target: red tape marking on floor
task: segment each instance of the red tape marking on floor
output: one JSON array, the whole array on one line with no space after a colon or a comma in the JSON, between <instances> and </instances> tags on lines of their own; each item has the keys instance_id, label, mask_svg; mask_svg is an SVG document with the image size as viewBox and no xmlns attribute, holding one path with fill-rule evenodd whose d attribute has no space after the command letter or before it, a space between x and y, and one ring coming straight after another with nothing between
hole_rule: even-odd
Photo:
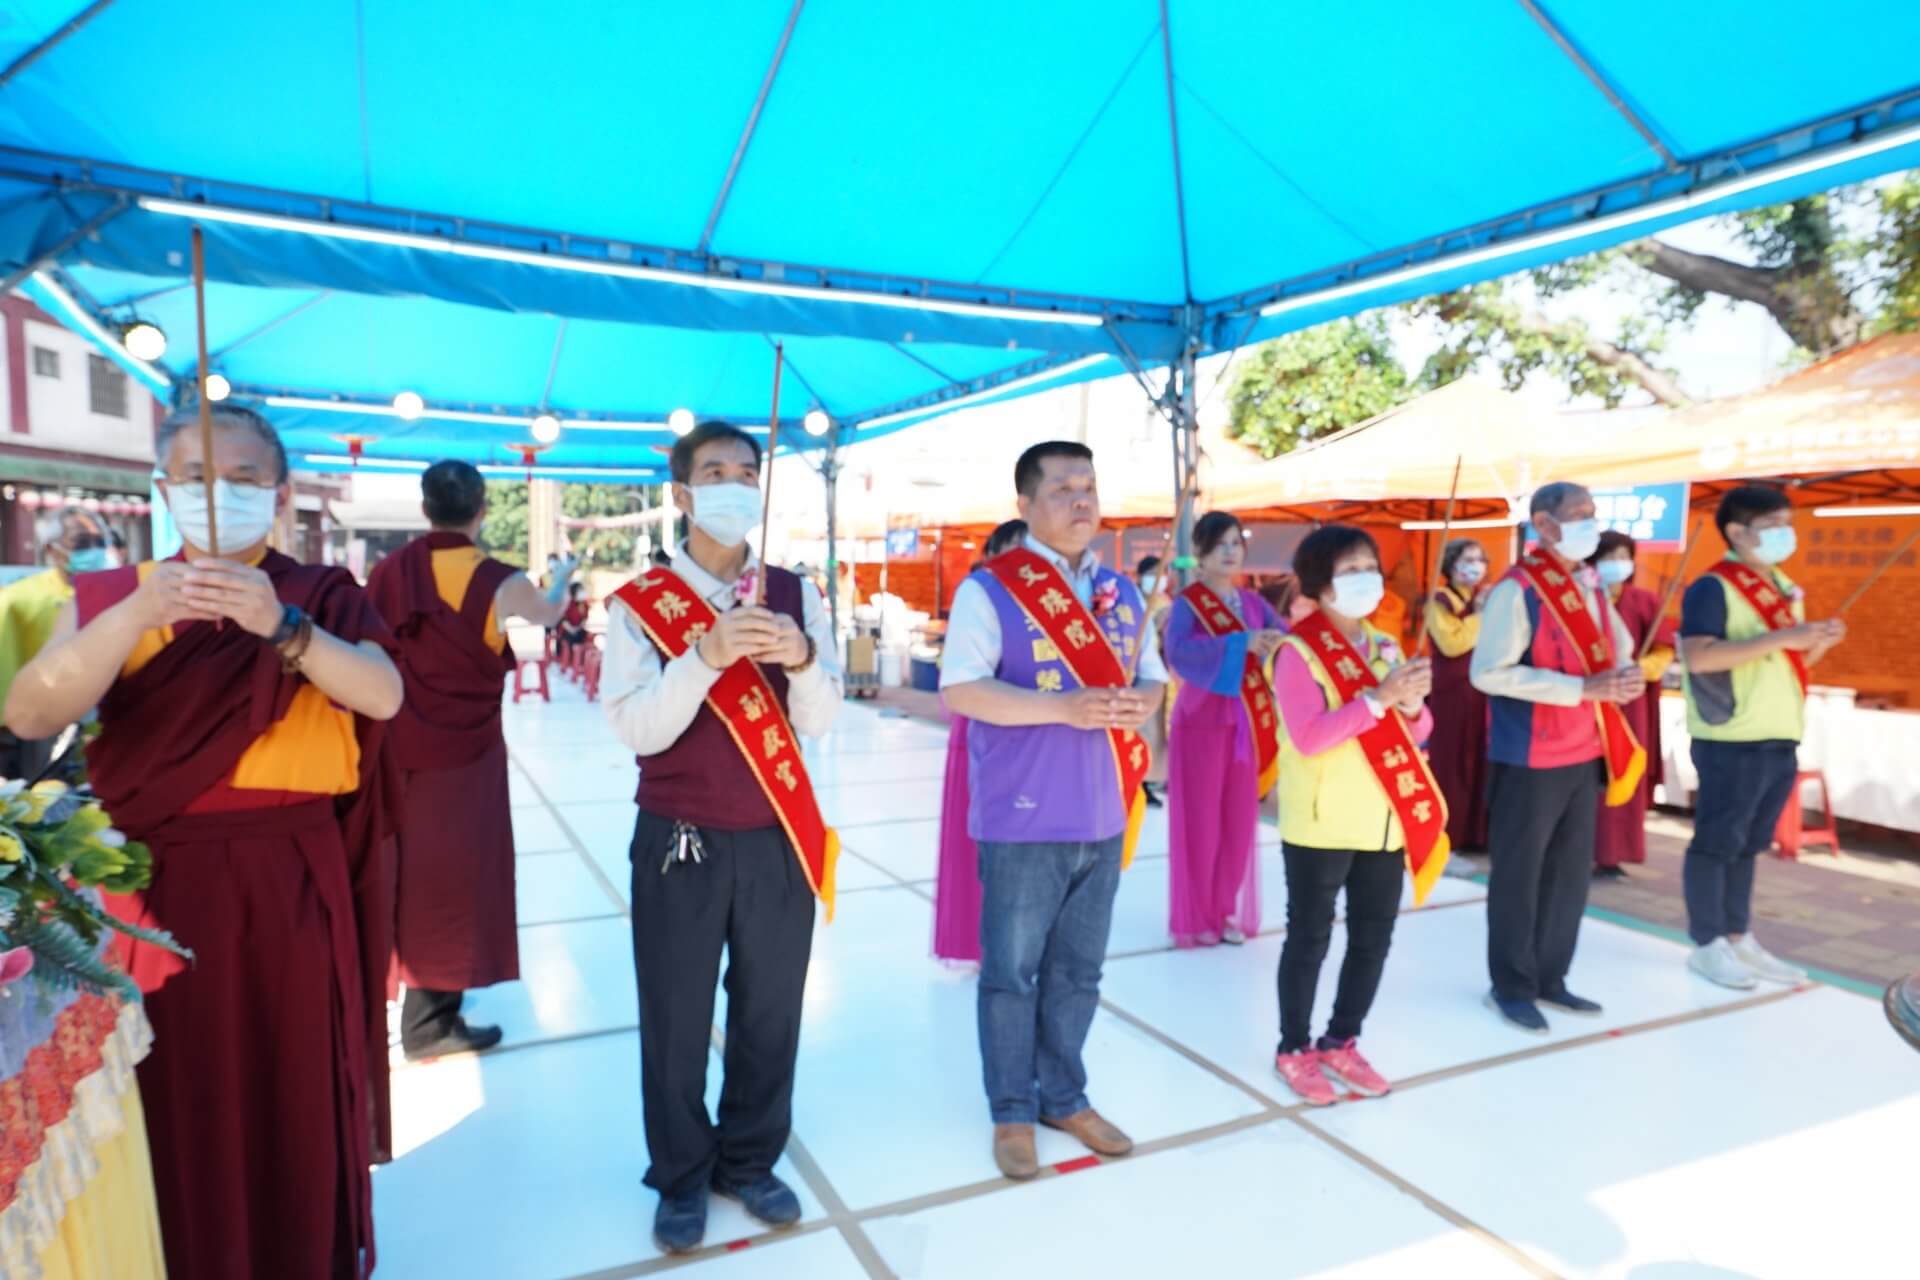
<instances>
[{"instance_id":1,"label":"red tape marking on floor","mask_svg":"<svg viewBox=\"0 0 1920 1280\"><path fill-rule=\"evenodd\" d=\"M1100 1163L1099 1156L1089 1155L1082 1157L1058 1163L1052 1167L1058 1174L1068 1174L1095 1167Z\"/></svg>"},{"instance_id":2,"label":"red tape marking on floor","mask_svg":"<svg viewBox=\"0 0 1920 1280\"><path fill-rule=\"evenodd\" d=\"M748 1239L742 1239L728 1243L724 1248L729 1252L738 1252L751 1247L752 1241Z\"/></svg>"}]
</instances>

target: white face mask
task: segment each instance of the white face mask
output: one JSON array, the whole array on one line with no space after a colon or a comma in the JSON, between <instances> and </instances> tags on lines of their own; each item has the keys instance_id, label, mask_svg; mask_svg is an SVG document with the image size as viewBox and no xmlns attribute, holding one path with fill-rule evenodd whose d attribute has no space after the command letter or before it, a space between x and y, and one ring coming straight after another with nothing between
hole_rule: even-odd
<instances>
[{"instance_id":1,"label":"white face mask","mask_svg":"<svg viewBox=\"0 0 1920 1280\"><path fill-rule=\"evenodd\" d=\"M1463 561L1456 565L1454 575L1457 582L1463 585L1470 586L1478 584L1485 576L1487 565L1484 561Z\"/></svg>"},{"instance_id":2,"label":"white face mask","mask_svg":"<svg viewBox=\"0 0 1920 1280\"><path fill-rule=\"evenodd\" d=\"M217 517L217 533L223 554L253 547L265 540L272 528L279 497L276 487L238 484L221 478L215 482L214 512ZM169 483L166 489L167 502L182 539L197 550L211 550L206 485L198 483L183 484Z\"/></svg>"},{"instance_id":3,"label":"white face mask","mask_svg":"<svg viewBox=\"0 0 1920 1280\"><path fill-rule=\"evenodd\" d=\"M756 486L728 482L689 487L692 498L694 524L721 545L730 548L743 544L754 527L760 523L762 511L761 492Z\"/></svg>"},{"instance_id":4,"label":"white face mask","mask_svg":"<svg viewBox=\"0 0 1920 1280\"><path fill-rule=\"evenodd\" d=\"M1350 618L1367 618L1381 604L1385 593L1383 574L1376 571L1363 571L1341 574L1332 579L1332 607L1339 613Z\"/></svg>"},{"instance_id":5,"label":"white face mask","mask_svg":"<svg viewBox=\"0 0 1920 1280\"><path fill-rule=\"evenodd\" d=\"M1756 558L1769 565L1776 565L1790 558L1797 549L1797 533L1791 525L1768 527L1757 532L1758 542L1754 553Z\"/></svg>"},{"instance_id":6,"label":"white face mask","mask_svg":"<svg viewBox=\"0 0 1920 1280\"><path fill-rule=\"evenodd\" d=\"M1593 519L1561 523L1561 539L1554 548L1562 557L1575 562L1584 561L1598 549L1600 533L1599 522Z\"/></svg>"},{"instance_id":7,"label":"white face mask","mask_svg":"<svg viewBox=\"0 0 1920 1280\"><path fill-rule=\"evenodd\" d=\"M1601 560L1596 567L1598 576L1602 583L1611 586L1624 583L1633 576L1635 566L1632 560L1616 559Z\"/></svg>"},{"instance_id":8,"label":"white face mask","mask_svg":"<svg viewBox=\"0 0 1920 1280\"><path fill-rule=\"evenodd\" d=\"M1158 588L1159 578L1158 574L1147 574L1142 577L1140 586L1144 595L1152 596Z\"/></svg>"}]
</instances>

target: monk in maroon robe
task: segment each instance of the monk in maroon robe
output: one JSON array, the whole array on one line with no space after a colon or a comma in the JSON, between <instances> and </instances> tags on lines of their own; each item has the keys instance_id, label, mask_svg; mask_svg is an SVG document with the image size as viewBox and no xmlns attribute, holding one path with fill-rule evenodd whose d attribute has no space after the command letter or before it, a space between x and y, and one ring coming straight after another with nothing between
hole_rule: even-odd
<instances>
[{"instance_id":1,"label":"monk in maroon robe","mask_svg":"<svg viewBox=\"0 0 1920 1280\"><path fill-rule=\"evenodd\" d=\"M1622 708L1630 726L1647 753L1647 765L1639 787L1626 803L1616 806L1600 805L1595 844L1595 876L1604 879L1624 878L1626 864L1646 862L1646 820L1654 789L1664 778L1660 715L1662 679L1677 654L1677 625L1673 619L1662 616L1660 596L1632 581L1636 566L1637 545L1631 537L1614 529L1602 533L1599 547L1591 559L1635 645L1635 653L1646 682L1642 695Z\"/></svg>"},{"instance_id":2,"label":"monk in maroon robe","mask_svg":"<svg viewBox=\"0 0 1920 1280\"><path fill-rule=\"evenodd\" d=\"M169 1274L194 1280L359 1280L374 1268L370 1164L387 1152L383 978L389 947L388 876L379 858L383 822L382 733L403 695L383 623L345 570L300 565L264 546L274 518L291 501L285 452L270 425L250 410L215 408L214 485L207 484L190 416L170 418L158 435L163 489L187 546L182 558L82 576L50 644L22 671L7 695L6 719L16 732L35 736L98 707L102 731L87 753L92 783L116 825L153 849L154 877L145 891L110 902L123 917L168 930L195 952L191 967L168 953L134 943L121 956L144 992L157 1043L139 1069ZM216 533L225 559L207 553Z\"/></svg>"},{"instance_id":3,"label":"monk in maroon robe","mask_svg":"<svg viewBox=\"0 0 1920 1280\"><path fill-rule=\"evenodd\" d=\"M499 1027L471 1025L459 1015L465 991L518 978L514 844L501 711L503 677L514 668L500 619L516 615L544 628L559 620L572 561L556 565L553 588L543 596L518 569L488 557L473 543L486 514L486 488L479 470L464 462L443 460L422 477L423 509L434 530L381 562L369 576L368 594L397 637L407 702L391 729L389 748L400 773L401 799L395 827L395 968L407 991L402 1005L402 1047L411 1060L490 1048L502 1038Z\"/></svg>"}]
</instances>

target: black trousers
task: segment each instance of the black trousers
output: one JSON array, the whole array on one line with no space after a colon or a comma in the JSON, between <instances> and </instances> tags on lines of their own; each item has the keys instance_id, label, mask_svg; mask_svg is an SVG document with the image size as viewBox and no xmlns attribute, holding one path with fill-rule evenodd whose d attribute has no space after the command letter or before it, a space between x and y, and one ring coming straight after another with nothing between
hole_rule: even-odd
<instances>
[{"instance_id":1,"label":"black trousers","mask_svg":"<svg viewBox=\"0 0 1920 1280\"><path fill-rule=\"evenodd\" d=\"M1708 945L1721 936L1745 934L1749 929L1757 855L1771 845L1780 816L1790 798L1797 775L1797 741L1724 742L1694 738L1689 749L1700 780L1695 802L1695 832L1682 865L1690 936L1697 945Z\"/></svg>"},{"instance_id":2,"label":"black trousers","mask_svg":"<svg viewBox=\"0 0 1920 1280\"><path fill-rule=\"evenodd\" d=\"M1344 888L1347 898L1347 949L1343 960L1327 1038L1342 1041L1357 1037L1377 992L1387 958L1398 913L1404 862L1404 852L1334 850L1288 845L1283 848L1287 886L1287 929L1278 970L1281 1037L1278 1051L1287 1054L1307 1047L1311 1040L1311 1018L1319 974L1330 944L1338 894Z\"/></svg>"},{"instance_id":3,"label":"black trousers","mask_svg":"<svg viewBox=\"0 0 1920 1280\"><path fill-rule=\"evenodd\" d=\"M1502 999L1531 1000L1564 992L1590 887L1597 815L1603 789L1604 764L1598 761L1557 768L1533 768L1495 763L1490 766L1489 846L1492 857L1488 898L1488 965L1493 991Z\"/></svg>"},{"instance_id":4,"label":"black trousers","mask_svg":"<svg viewBox=\"0 0 1920 1280\"><path fill-rule=\"evenodd\" d=\"M639 1009L643 1114L651 1164L644 1182L664 1194L681 1194L705 1187L717 1173L734 1182L770 1173L788 1140L802 1004L815 916L814 899L786 835L777 827L745 832L700 831L706 858L664 865L675 823L642 811L632 843L632 926ZM710 1118L704 1099L722 949L727 953L724 1075L717 1122Z\"/></svg>"},{"instance_id":5,"label":"black trousers","mask_svg":"<svg viewBox=\"0 0 1920 1280\"><path fill-rule=\"evenodd\" d=\"M401 1030L403 1047L423 1046L436 1040L449 1029L462 1008L464 992L408 987L402 997Z\"/></svg>"}]
</instances>

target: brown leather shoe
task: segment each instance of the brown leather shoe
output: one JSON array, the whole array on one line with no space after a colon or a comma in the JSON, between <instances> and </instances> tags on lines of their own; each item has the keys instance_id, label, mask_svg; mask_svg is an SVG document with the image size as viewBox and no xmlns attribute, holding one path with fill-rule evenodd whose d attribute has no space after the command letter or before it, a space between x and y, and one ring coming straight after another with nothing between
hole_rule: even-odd
<instances>
[{"instance_id":1,"label":"brown leather shoe","mask_svg":"<svg viewBox=\"0 0 1920 1280\"><path fill-rule=\"evenodd\" d=\"M1133 1142L1127 1135L1090 1107L1061 1120L1042 1117L1041 1124L1073 1136L1096 1154L1111 1157L1125 1156L1133 1150Z\"/></svg>"},{"instance_id":2,"label":"brown leather shoe","mask_svg":"<svg viewBox=\"0 0 1920 1280\"><path fill-rule=\"evenodd\" d=\"M994 1128L993 1153L995 1162L1003 1175L1009 1179L1019 1181L1032 1179L1038 1172L1034 1130L1031 1124L996 1124Z\"/></svg>"}]
</instances>

